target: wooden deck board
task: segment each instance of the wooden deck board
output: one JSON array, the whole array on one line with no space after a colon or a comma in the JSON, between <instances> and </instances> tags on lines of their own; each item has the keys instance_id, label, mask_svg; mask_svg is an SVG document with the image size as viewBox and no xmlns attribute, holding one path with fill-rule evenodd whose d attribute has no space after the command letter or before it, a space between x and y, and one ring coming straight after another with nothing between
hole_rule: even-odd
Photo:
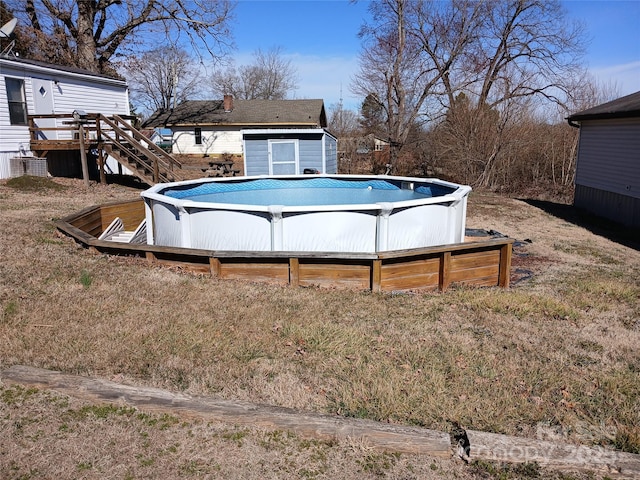
<instances>
[{"instance_id":1,"label":"wooden deck board","mask_svg":"<svg viewBox=\"0 0 640 480\"><path fill-rule=\"evenodd\" d=\"M59 230L73 237L79 242L98 251L106 253L145 256L149 262L178 267L224 279L270 282L304 286L312 285L388 291L446 289L452 284L465 284L483 286L508 286L513 239L501 238L425 248L376 253L328 252L255 252L219 251L111 242L96 239L115 217L121 217L128 229L133 229L144 219L145 211L142 199L90 207L56 222Z\"/></svg>"},{"instance_id":2,"label":"wooden deck board","mask_svg":"<svg viewBox=\"0 0 640 480\"><path fill-rule=\"evenodd\" d=\"M321 285L349 286L355 288L361 288L365 289L370 288L371 276L371 269L370 265L339 264L340 263L317 263L299 262L299 284L304 286Z\"/></svg>"},{"instance_id":3,"label":"wooden deck board","mask_svg":"<svg viewBox=\"0 0 640 480\"><path fill-rule=\"evenodd\" d=\"M219 272L219 277L225 279L232 279L254 281L272 281L280 283L289 283L289 267L288 262L265 262L221 261Z\"/></svg>"}]
</instances>

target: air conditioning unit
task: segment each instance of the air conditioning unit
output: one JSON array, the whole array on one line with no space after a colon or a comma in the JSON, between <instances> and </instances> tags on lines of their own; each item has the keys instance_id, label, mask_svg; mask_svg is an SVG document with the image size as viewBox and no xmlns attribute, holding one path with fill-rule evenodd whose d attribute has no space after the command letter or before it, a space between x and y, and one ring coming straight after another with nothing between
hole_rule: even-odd
<instances>
[{"instance_id":1,"label":"air conditioning unit","mask_svg":"<svg viewBox=\"0 0 640 480\"><path fill-rule=\"evenodd\" d=\"M48 175L47 162L47 158L31 157L14 157L10 159L10 168L9 177L13 178L26 175L45 177Z\"/></svg>"}]
</instances>

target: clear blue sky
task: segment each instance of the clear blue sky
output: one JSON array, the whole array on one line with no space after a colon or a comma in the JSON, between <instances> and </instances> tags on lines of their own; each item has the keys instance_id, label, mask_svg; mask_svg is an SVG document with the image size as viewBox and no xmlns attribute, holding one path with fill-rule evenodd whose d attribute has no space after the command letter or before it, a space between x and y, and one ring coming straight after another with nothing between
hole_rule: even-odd
<instances>
[{"instance_id":1,"label":"clear blue sky","mask_svg":"<svg viewBox=\"0 0 640 480\"><path fill-rule=\"evenodd\" d=\"M359 67L357 57L360 47L360 41L357 35L360 27L368 15L368 1L349 2L344 0L238 0L233 28L237 49L232 55L238 64L250 63L252 52L259 48L267 51L270 47L281 46L286 57L297 70L299 77L299 88L293 95L297 98L323 98L327 108L339 101L341 94L346 108L357 109L362 99L353 96L349 88L352 77ZM584 21L589 41L586 60L591 72L600 82L612 82L623 96L640 90L640 0L563 0L569 18Z\"/></svg>"}]
</instances>

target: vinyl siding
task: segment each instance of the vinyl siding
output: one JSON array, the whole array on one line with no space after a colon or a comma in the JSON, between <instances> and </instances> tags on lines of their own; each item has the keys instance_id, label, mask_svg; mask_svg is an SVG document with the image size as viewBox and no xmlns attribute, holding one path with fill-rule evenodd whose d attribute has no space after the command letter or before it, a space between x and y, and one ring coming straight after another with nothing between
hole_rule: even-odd
<instances>
[{"instance_id":1,"label":"vinyl siding","mask_svg":"<svg viewBox=\"0 0 640 480\"><path fill-rule=\"evenodd\" d=\"M28 114L33 114L35 110L32 77L50 81L53 104L53 113L62 114L69 114L78 109L91 113L116 114L130 114L128 90L125 82L76 74L59 70L9 62L3 62L0 78L0 178L7 178L9 174L9 158L26 154L30 155L30 138L28 126L10 125L5 80L5 76L24 80ZM64 139L70 138L71 132L58 132L58 138ZM62 121L58 120L56 126L62 127Z\"/></svg>"},{"instance_id":2,"label":"vinyl siding","mask_svg":"<svg viewBox=\"0 0 640 480\"><path fill-rule=\"evenodd\" d=\"M624 119L589 121L582 122L580 126L580 135L576 176L576 185L639 199L640 195L640 117L631 119Z\"/></svg>"},{"instance_id":3,"label":"vinyl siding","mask_svg":"<svg viewBox=\"0 0 640 480\"><path fill-rule=\"evenodd\" d=\"M323 171L322 144L322 136L319 135L312 138L307 138L299 140L299 172L302 173L307 168L316 169L321 172Z\"/></svg>"},{"instance_id":4,"label":"vinyl siding","mask_svg":"<svg viewBox=\"0 0 640 480\"><path fill-rule=\"evenodd\" d=\"M239 130L230 128L217 130L208 129L205 127L200 127L202 130L202 144L196 146L195 139L195 127L173 128L173 145L172 149L173 153L181 154L202 155L220 155L225 153L236 154L242 154L242 136Z\"/></svg>"},{"instance_id":5,"label":"vinyl siding","mask_svg":"<svg viewBox=\"0 0 640 480\"><path fill-rule=\"evenodd\" d=\"M121 114L126 115L130 114L128 94L127 90L108 85L91 85L84 82L71 81L61 82L53 89L54 99L54 108L56 113L71 113L75 110L80 110L90 113L101 113L105 115ZM60 131L58 134L58 139L70 139L72 134L71 130L67 132ZM57 120L58 126L62 127L62 120Z\"/></svg>"},{"instance_id":6,"label":"vinyl siding","mask_svg":"<svg viewBox=\"0 0 640 480\"><path fill-rule=\"evenodd\" d=\"M322 133L275 133L272 135L265 134L253 135L250 134L245 136L245 169L246 175L269 175L269 158L268 149L269 139L298 139L298 170L301 174L305 168L309 168L316 169L321 172L325 172L324 166L326 160L322 157L328 149L326 147L326 138L330 138L333 142L333 155L336 156L335 138ZM327 170L326 173L336 173L336 170L333 171Z\"/></svg>"},{"instance_id":7,"label":"vinyl siding","mask_svg":"<svg viewBox=\"0 0 640 480\"><path fill-rule=\"evenodd\" d=\"M0 77L0 179L9 178L10 174L10 159L18 156L22 156L26 153L30 153L30 137L28 126L16 125L10 125L8 102L5 81L5 77L12 77L24 80L25 93L27 105L27 114L34 111L31 79L24 77L18 72L3 68Z\"/></svg>"},{"instance_id":8,"label":"vinyl siding","mask_svg":"<svg viewBox=\"0 0 640 480\"><path fill-rule=\"evenodd\" d=\"M632 197L580 185L576 185L574 200L574 205L596 215L622 224L629 227L640 228L640 199Z\"/></svg>"},{"instance_id":9,"label":"vinyl siding","mask_svg":"<svg viewBox=\"0 0 640 480\"><path fill-rule=\"evenodd\" d=\"M337 170L337 140L333 137L329 135L325 135L325 165L326 169L325 173L332 174L338 173Z\"/></svg>"},{"instance_id":10,"label":"vinyl siding","mask_svg":"<svg viewBox=\"0 0 640 480\"><path fill-rule=\"evenodd\" d=\"M268 139L250 139L245 141L245 169L246 175L252 176L255 175L269 175Z\"/></svg>"}]
</instances>

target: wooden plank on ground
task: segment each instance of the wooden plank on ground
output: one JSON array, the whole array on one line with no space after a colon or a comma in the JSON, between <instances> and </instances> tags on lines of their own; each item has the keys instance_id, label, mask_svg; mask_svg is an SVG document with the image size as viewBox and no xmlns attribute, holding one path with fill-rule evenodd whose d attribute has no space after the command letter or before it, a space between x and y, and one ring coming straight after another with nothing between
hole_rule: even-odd
<instances>
[{"instance_id":1,"label":"wooden plank on ground","mask_svg":"<svg viewBox=\"0 0 640 480\"><path fill-rule=\"evenodd\" d=\"M193 418L236 425L291 431L305 438L328 440L358 440L375 450L449 458L453 455L449 433L417 427L403 426L301 411L279 407L254 404L242 401L221 400L210 397L192 396L154 388L118 384L107 380L90 378L27 366L15 365L0 373L1 382L48 389L90 402L132 406L151 413L167 413L185 418ZM470 446L468 452L471 461L479 459L513 463L536 463L544 467L565 471L579 471L597 473L613 478L624 479L640 479L640 455L587 446L466 430Z\"/></svg>"},{"instance_id":2,"label":"wooden plank on ground","mask_svg":"<svg viewBox=\"0 0 640 480\"><path fill-rule=\"evenodd\" d=\"M258 405L240 401L219 400L209 397L196 397L153 388L123 385L105 380L88 378L26 366L14 366L2 372L2 381L51 389L70 396L93 402L101 402L130 405L149 412L163 413L239 425L291 431L305 438L329 440L359 440L377 450L429 455L445 458L452 456L449 434L421 428L393 425L357 419L348 419L336 416L305 412L279 407Z\"/></svg>"},{"instance_id":3,"label":"wooden plank on ground","mask_svg":"<svg viewBox=\"0 0 640 480\"><path fill-rule=\"evenodd\" d=\"M466 431L470 444L470 457L511 463L531 463L535 462L541 466L566 471L582 471L599 473L614 478L640 478L640 455L621 452L605 449L601 447L590 447L582 445L545 441L491 433L468 430Z\"/></svg>"}]
</instances>

